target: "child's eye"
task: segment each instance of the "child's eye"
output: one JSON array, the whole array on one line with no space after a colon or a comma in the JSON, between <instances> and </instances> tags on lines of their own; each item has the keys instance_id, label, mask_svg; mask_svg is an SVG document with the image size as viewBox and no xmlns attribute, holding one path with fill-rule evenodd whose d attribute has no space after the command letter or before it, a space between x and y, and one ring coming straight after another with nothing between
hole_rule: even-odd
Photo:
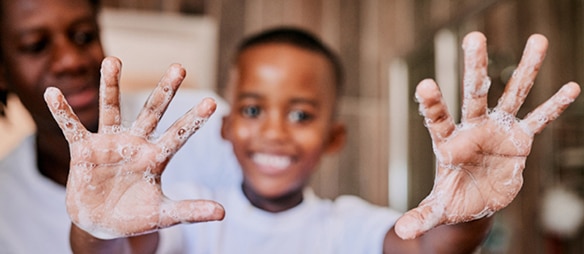
<instances>
[{"instance_id":1,"label":"child's eye","mask_svg":"<svg viewBox=\"0 0 584 254\"><path fill-rule=\"evenodd\" d=\"M312 119L314 117L308 113L304 111L298 110L293 110L295 111L291 111L288 115L288 119L292 122L304 122Z\"/></svg>"},{"instance_id":2,"label":"child's eye","mask_svg":"<svg viewBox=\"0 0 584 254\"><path fill-rule=\"evenodd\" d=\"M241 109L241 111L242 115L246 117L253 118L257 117L261 112L261 109L257 106L246 106Z\"/></svg>"}]
</instances>

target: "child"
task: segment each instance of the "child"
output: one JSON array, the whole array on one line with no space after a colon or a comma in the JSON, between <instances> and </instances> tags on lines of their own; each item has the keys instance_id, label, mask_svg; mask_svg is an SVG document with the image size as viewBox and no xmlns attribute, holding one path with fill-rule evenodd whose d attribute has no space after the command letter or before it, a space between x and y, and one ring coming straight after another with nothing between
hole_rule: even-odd
<instances>
[{"instance_id":1,"label":"child","mask_svg":"<svg viewBox=\"0 0 584 254\"><path fill-rule=\"evenodd\" d=\"M512 121L529 89L541 64L547 45L545 38L536 34L530 38L522 61L497 107L487 112L486 97L489 83L486 74L486 39L479 33L471 33L464 39L465 61L465 90L461 125L456 126L447 111L436 84L430 80L422 81L415 92L433 141L438 166L434 189L421 204L401 217L389 209L373 206L355 197L342 197L334 201L318 199L306 186L322 154L339 150L343 145L345 129L335 116L336 106L342 80L338 60L324 45L308 33L293 29L276 29L250 38L243 43L237 53L227 96L232 105L232 111L224 120L222 136L231 142L243 174L242 185L220 188L176 185L176 189L167 193L174 197L199 197L214 200L223 205L227 214L224 221L191 225L172 228L182 231L186 252L198 253L470 253L482 242L490 227L492 214L510 203L521 187L521 173L534 136L559 115L580 93L579 85L572 83L568 84L549 100L521 121ZM113 133L101 132L79 144L77 128L82 128L57 92L51 89L46 95L46 100L72 146L73 176L68 184L68 209L75 223L72 227L72 248L84 252L96 251L154 250L158 244L159 234L150 232L179 223L219 220L224 216L224 208L210 201L168 201L161 192L159 182L133 177L128 178L101 176L98 170L128 170L132 172L160 173L174 152L184 141L181 131L198 129L199 123L193 119L206 117L212 112L213 102L206 100L194 111L181 118L161 139L152 143L146 139L157 120L138 119L135 125L147 127L145 131L130 130L115 134L117 141L134 148L131 156L99 158L99 154L118 154L117 142L110 142ZM177 87L157 88L146 108L162 111L167 99L159 106L152 102L163 97L161 90ZM94 181L104 187L114 183L126 186L122 189L102 187L98 194L86 185ZM173 85L179 79L173 70L166 75ZM91 143L95 155L83 156L79 151L89 149ZM160 153L162 147L169 147L163 155L145 157L150 153ZM110 114L101 109L104 116L115 119L116 114ZM116 83L112 82L107 87L114 92ZM93 167L93 172L82 166L88 163ZM67 115L57 114L58 110L65 110ZM112 99L110 92L102 100ZM118 124L110 120L104 126ZM114 64L113 73L119 69Z\"/></svg>"}]
</instances>

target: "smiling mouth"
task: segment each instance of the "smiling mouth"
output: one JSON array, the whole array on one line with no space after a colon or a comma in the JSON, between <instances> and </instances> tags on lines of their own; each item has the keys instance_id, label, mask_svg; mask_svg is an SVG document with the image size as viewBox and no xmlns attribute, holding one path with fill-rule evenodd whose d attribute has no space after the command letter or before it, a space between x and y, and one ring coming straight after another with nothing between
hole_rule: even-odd
<instances>
[{"instance_id":1,"label":"smiling mouth","mask_svg":"<svg viewBox=\"0 0 584 254\"><path fill-rule=\"evenodd\" d=\"M74 93L70 93L65 95L66 99L70 106L76 109L84 108L92 104L96 99L97 94L95 90L91 89L85 89L81 91Z\"/></svg>"},{"instance_id":2,"label":"smiling mouth","mask_svg":"<svg viewBox=\"0 0 584 254\"><path fill-rule=\"evenodd\" d=\"M269 154L261 153L255 153L252 158L253 161L260 166L265 167L271 169L275 171L281 171L285 169L291 165L292 163L292 158L289 156L285 156Z\"/></svg>"}]
</instances>

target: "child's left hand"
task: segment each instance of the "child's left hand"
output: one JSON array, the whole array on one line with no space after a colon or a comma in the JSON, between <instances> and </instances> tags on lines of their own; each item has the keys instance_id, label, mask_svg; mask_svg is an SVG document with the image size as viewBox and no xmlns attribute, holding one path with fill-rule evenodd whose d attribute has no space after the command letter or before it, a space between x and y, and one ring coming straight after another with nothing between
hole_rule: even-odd
<instances>
[{"instance_id":1,"label":"child's left hand","mask_svg":"<svg viewBox=\"0 0 584 254\"><path fill-rule=\"evenodd\" d=\"M59 90L55 88L48 88L44 95L47 104L69 144L71 155L70 171L66 191L66 200L67 210L73 223L96 238L107 239L139 235L177 224L219 220L224 217L224 209L220 204L209 200L186 200L176 201L168 199L162 191L160 178L167 164L177 150L196 132L215 110L216 105L213 99L207 98L180 118L164 133L159 137L153 137L154 130L185 76L185 69L178 65L172 65L152 93L138 117L129 128L123 127L120 111L119 90L118 82L121 70L121 60L109 56L102 62L102 75L100 91L100 109L99 129L97 133L90 133L79 120Z\"/></svg>"},{"instance_id":2,"label":"child's left hand","mask_svg":"<svg viewBox=\"0 0 584 254\"><path fill-rule=\"evenodd\" d=\"M417 87L416 96L420 104L420 109L432 139L437 162L437 171L433 190L417 207L409 211L396 222L395 231L401 238L408 239L414 238L439 225L465 222L485 217L505 207L515 198L523 183L522 174L527 156L531 149L534 135L542 131L544 127L559 116L580 93L580 87L575 83L571 82L565 85L552 97L529 114L522 121L515 116L526 97L532 85L544 58L548 43L546 38L540 35L534 35L529 38L521 61L494 110L489 110L487 104L487 94L490 83L487 73L487 64L486 39L481 33L475 32L466 36L463 43L465 59L464 93L461 123L456 125L447 110L438 87L433 80L423 80Z\"/></svg>"}]
</instances>

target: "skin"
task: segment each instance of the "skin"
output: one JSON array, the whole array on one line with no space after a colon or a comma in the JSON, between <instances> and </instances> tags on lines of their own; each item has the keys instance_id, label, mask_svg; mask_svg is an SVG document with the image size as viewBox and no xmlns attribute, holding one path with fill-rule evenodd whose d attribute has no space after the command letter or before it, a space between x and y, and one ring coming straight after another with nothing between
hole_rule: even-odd
<instances>
[{"instance_id":1,"label":"skin","mask_svg":"<svg viewBox=\"0 0 584 254\"><path fill-rule=\"evenodd\" d=\"M396 231L404 238L415 238L422 232L408 228L430 229L436 225L456 223L484 217L507 206L519 192L523 182L522 173L535 135L543 130L545 126L558 117L580 93L580 88L574 81L564 85L556 94L530 113L523 119L515 119L516 114L531 88L544 58L548 43L546 38L540 35L534 35L529 38L523 57L497 105L491 112L487 111L487 93L489 81L487 75L486 39L481 33L471 33L462 41L465 55L465 81L464 92L461 123L456 126L447 110L437 85L431 80L423 80L417 88L416 94L430 134L437 159L438 171L433 191L417 208L407 213L396 225ZM426 223L435 218L436 223Z\"/></svg>"},{"instance_id":2,"label":"skin","mask_svg":"<svg viewBox=\"0 0 584 254\"><path fill-rule=\"evenodd\" d=\"M276 212L283 211L295 206L302 201L302 192L323 154L340 149L344 143L345 127L333 117L335 101L334 82L332 71L326 59L318 54L291 46L280 44L271 44L249 48L238 57L231 82L232 98L232 112L224 118L222 133L223 137L232 143L236 157L242 168L244 177L243 188L246 197L256 206L267 211Z\"/></svg>"},{"instance_id":3,"label":"skin","mask_svg":"<svg viewBox=\"0 0 584 254\"><path fill-rule=\"evenodd\" d=\"M553 96L522 119L515 119L515 114L527 96L543 60L548 42L541 34L530 37L518 68L495 108L488 112L486 98L488 89L486 39L481 33L473 32L466 36L463 43L465 59L464 93L461 124L455 124L449 115L436 82L424 79L417 87L416 94L431 137L437 160L436 179L433 190L420 205L403 215L386 235L384 242L384 253L470 253L481 243L488 231L492 221L489 215L505 207L514 199L522 184L522 172L535 135L564 111L580 93L580 87L572 82L565 85ZM266 45L245 51L238 60L234 91L231 98L236 107L225 120L223 135L234 143L234 149L244 168L244 192L256 206L275 212L287 209L301 201L300 192L321 155L342 146L342 137L335 124L327 124L332 118L334 99L330 99L332 75L325 62L313 53L280 45ZM119 178L92 172L91 181L99 181L110 195L91 195L79 190L89 186L81 181L71 181L67 195L79 195L79 199L86 198L88 203L67 199L68 211L97 211L90 206L95 203L112 204L108 209L135 215L121 223L112 223L118 218L92 219L84 226L72 228L72 242L74 250L100 253L131 252L134 245L152 247L138 238L123 238L129 235L148 233L153 229L166 227L174 224L152 215L152 210L133 208L135 200L145 200L148 206L161 207L167 202L159 196L160 182L130 177ZM72 165L86 165L89 160L94 168L119 170L123 168L135 173L161 172L166 162L184 141L176 137L181 127L172 128L165 134L167 146L173 147L170 152L157 157L146 155L161 148L157 141L152 144L147 135L168 102L157 88L137 121L139 135L126 136L127 132L115 133L101 130L97 135L77 131L83 129L81 123L77 122L72 111L67 109L65 99L51 88L46 97L47 103L72 144L79 147L72 151ZM118 65L114 64L103 70L109 93L102 93L102 101L110 101L115 110L117 87ZM314 109L316 117L307 122L290 121L301 119L295 110L297 98L320 98L313 108L300 103L309 112ZM221 210L203 210L198 215L179 213L183 221L201 221L221 218ZM285 155L295 159L289 164L280 158L277 163L265 163L271 159L254 159L253 153ZM187 113L186 118L208 116L209 102L204 102L192 113ZM124 149L118 148L129 143L144 146L123 161ZM72 178L84 179L88 172L85 166L72 168ZM119 232L116 240L107 241L95 239L105 229L108 233ZM102 108L103 119L117 119L118 110L109 111ZM302 59L310 62L308 70L287 57ZM126 192L137 188L146 188L132 193L132 200L120 199ZM95 146L100 148L85 154L77 151ZM115 183L124 182L125 188L107 188ZM305 85L309 83L328 92L322 93ZM261 63L254 62L265 54L272 56ZM187 121L179 120L179 126L193 126ZM287 76L288 71L295 73L293 68L299 68L298 75ZM114 120L109 120L105 127L119 124ZM139 161L132 163L134 156L142 156ZM118 161L111 164L111 157L115 155ZM278 49L277 56L267 52ZM270 147L269 151L261 149L260 145ZM278 186L270 185L270 181L278 181ZM284 58L291 63L280 65ZM149 169L142 164L156 165ZM59 110L65 110L66 114L58 114ZM283 170L276 165L287 165ZM98 210L95 215L104 213Z\"/></svg>"},{"instance_id":4,"label":"skin","mask_svg":"<svg viewBox=\"0 0 584 254\"><path fill-rule=\"evenodd\" d=\"M5 0L0 3L4 11L0 17L0 27L3 34L0 38L0 47L2 59L0 59L0 89L17 94L32 117L37 127L37 145L38 167L42 174L61 185L65 185L69 169L69 154L68 145L61 131L55 122L42 99L45 88L52 86L60 88L84 125L93 132L97 129L99 72L100 65L104 56L100 42L95 14L88 1L50 0L46 1L32 0Z\"/></svg>"},{"instance_id":5,"label":"skin","mask_svg":"<svg viewBox=\"0 0 584 254\"><path fill-rule=\"evenodd\" d=\"M530 151L534 135L542 131L544 127L559 116L580 93L580 87L575 83L571 82L565 85L553 96L531 112L523 119L516 119L515 115L531 88L544 58L548 43L546 38L540 35L532 35L528 40L522 59L507 86L496 107L489 112L487 108L487 93L488 89L486 39L481 33L473 32L464 37L463 46L465 56L464 93L461 124L456 125L449 114L436 82L432 80L423 80L416 88L416 97L420 104L420 109L429 130L437 160L437 172L433 190L417 207L409 211L398 220L393 230L386 235L385 253L468 253L473 251L486 234L488 216L508 205L518 193L523 183L522 175L526 158ZM396 236L405 239L416 239L396 244ZM450 237L439 237L446 233Z\"/></svg>"},{"instance_id":6,"label":"skin","mask_svg":"<svg viewBox=\"0 0 584 254\"><path fill-rule=\"evenodd\" d=\"M74 224L71 235L73 251L83 252L95 248L108 253L134 250L138 253L153 252L157 246L158 234L147 234L128 241L139 243L135 246L115 240L101 246L101 241L94 238L111 239L123 236L139 235L181 223L189 223L222 219L224 215L223 207L215 202L206 200L174 201L165 197L160 187L160 177L173 154L199 129L215 110L216 105L213 99L207 98L179 119L160 137L154 140L151 136L156 126L186 74L183 67L175 64L171 66L149 98L140 114L129 129L122 128L121 122L118 84L121 65L120 59L109 57L103 61L102 70L105 74L102 79L100 89L100 118L98 132L93 134L83 126L59 89L51 87L46 90L44 97L56 121L59 125L70 145L71 155L71 166L66 195L67 210ZM76 242L86 242L86 246ZM91 236L83 232L91 232Z\"/></svg>"},{"instance_id":7,"label":"skin","mask_svg":"<svg viewBox=\"0 0 584 254\"><path fill-rule=\"evenodd\" d=\"M43 101L44 92L49 87L58 88L63 96L57 96L61 100L66 100L76 114L76 122L92 133L98 130L98 121L110 121L113 112L104 110L100 117L99 101L100 69L104 54L99 38L99 30L95 11L87 0L2 0L0 10L10 10L0 13L0 28L3 34L0 38L0 89L8 91L17 95L31 115L37 128L36 137L36 146L37 163L40 173L58 184L65 186L69 175L70 163L70 153L69 144L60 128ZM120 245L124 249L144 253L155 248L158 243L158 234L148 234L140 237L124 239L124 243L140 242L132 249L128 243ZM104 82L110 82L118 79L119 71L114 71L105 76ZM72 238L84 236L79 228L72 226ZM101 98L116 96L117 92L101 94ZM111 250L107 244L102 250L106 251ZM100 241L89 241L98 245ZM101 214L105 211L98 209ZM73 213L75 209L69 211Z\"/></svg>"}]
</instances>

